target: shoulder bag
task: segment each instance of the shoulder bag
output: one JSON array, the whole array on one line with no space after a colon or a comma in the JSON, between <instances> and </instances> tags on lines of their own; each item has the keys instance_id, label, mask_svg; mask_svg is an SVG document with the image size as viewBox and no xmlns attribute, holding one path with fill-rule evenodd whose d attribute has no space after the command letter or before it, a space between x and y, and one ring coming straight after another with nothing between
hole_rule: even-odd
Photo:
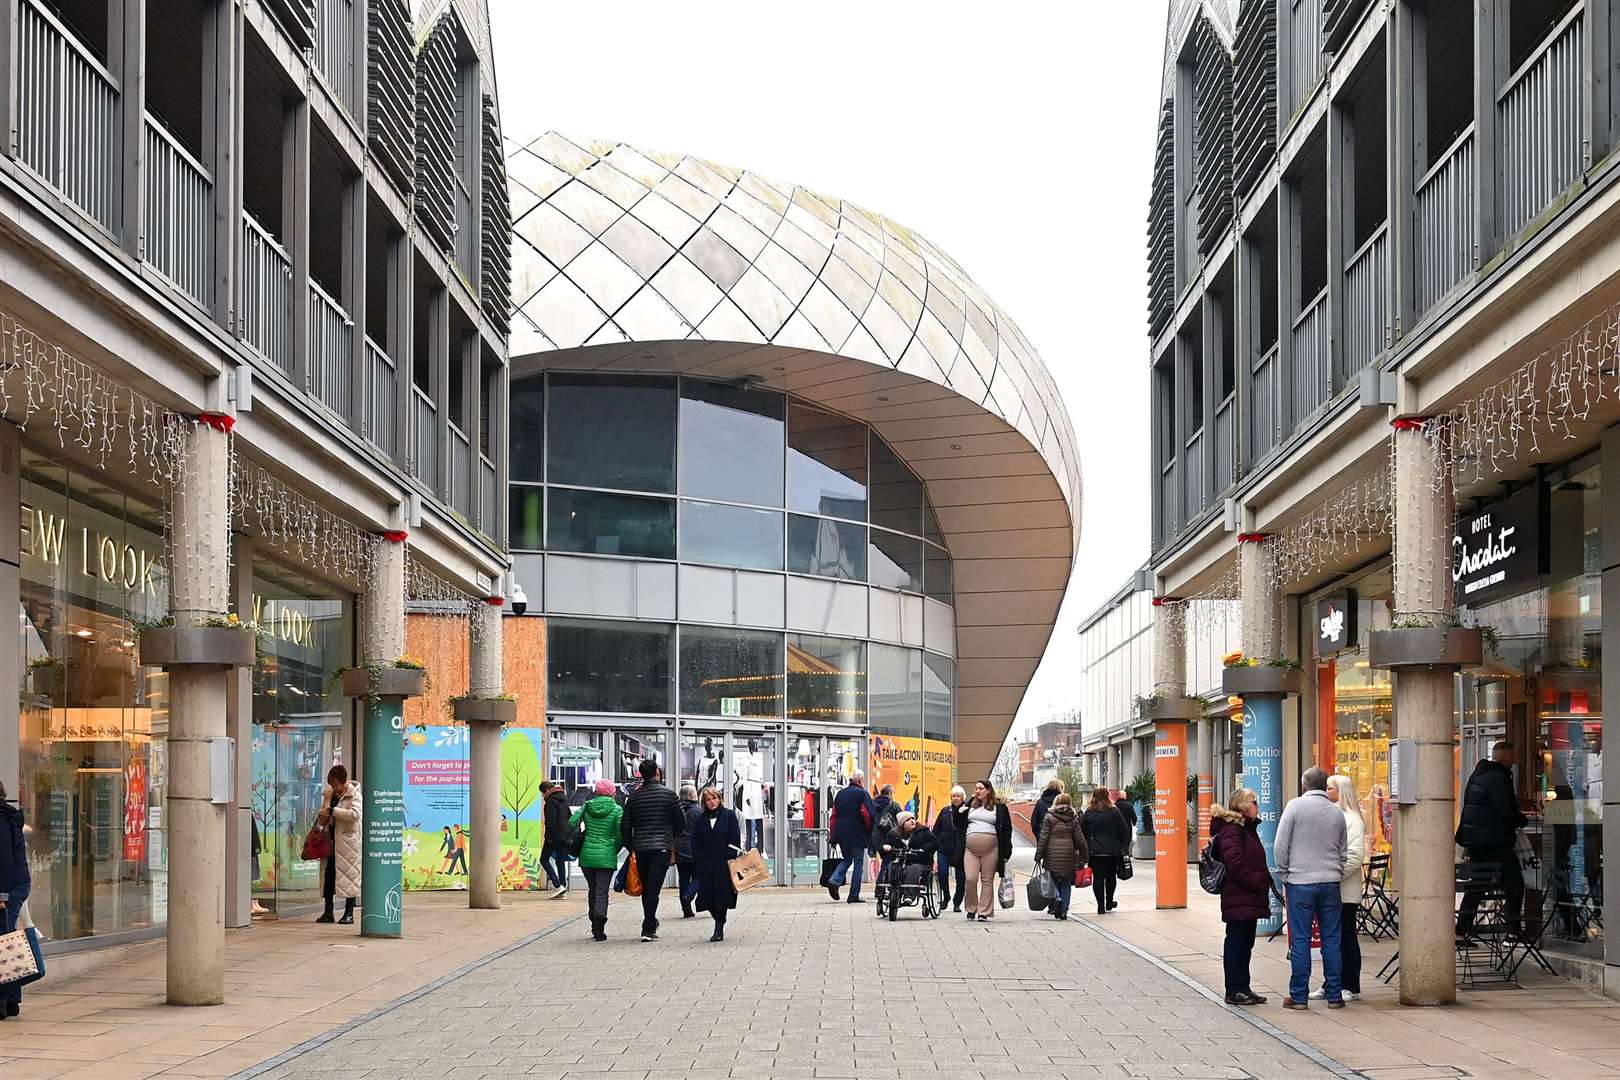
<instances>
[{"instance_id":1,"label":"shoulder bag","mask_svg":"<svg viewBox=\"0 0 1620 1080\"><path fill-rule=\"evenodd\" d=\"M1116 872L1117 879L1122 881L1131 879L1134 875L1134 864L1131 856L1128 852L1120 855L1118 868Z\"/></svg>"},{"instance_id":2,"label":"shoulder bag","mask_svg":"<svg viewBox=\"0 0 1620 1080\"><path fill-rule=\"evenodd\" d=\"M305 860L323 860L332 857L333 851L333 843L331 835L327 828L317 824L312 825L304 840L301 857Z\"/></svg>"}]
</instances>

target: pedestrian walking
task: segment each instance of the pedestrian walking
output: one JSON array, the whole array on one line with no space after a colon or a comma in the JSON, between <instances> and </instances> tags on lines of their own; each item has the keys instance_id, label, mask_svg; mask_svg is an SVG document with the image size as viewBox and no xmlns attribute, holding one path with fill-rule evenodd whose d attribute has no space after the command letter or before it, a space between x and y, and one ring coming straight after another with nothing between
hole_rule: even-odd
<instances>
[{"instance_id":1,"label":"pedestrian walking","mask_svg":"<svg viewBox=\"0 0 1620 1080\"><path fill-rule=\"evenodd\" d=\"M31 890L31 875L27 859L24 812L15 804L10 802L4 785L0 783L0 936L17 930L20 917ZM19 1016L23 989L18 983L0 984L0 1020Z\"/></svg>"},{"instance_id":2,"label":"pedestrian walking","mask_svg":"<svg viewBox=\"0 0 1620 1080\"><path fill-rule=\"evenodd\" d=\"M848 879L850 885L850 894L847 903L864 903L860 895L866 853L871 843L871 832L876 816L876 805L864 788L864 775L857 771L851 776L850 781L834 798L829 825L830 840L839 847L840 860L829 880L828 890L834 900L840 899L840 890Z\"/></svg>"},{"instance_id":3,"label":"pedestrian walking","mask_svg":"<svg viewBox=\"0 0 1620 1080\"><path fill-rule=\"evenodd\" d=\"M588 888L588 908L592 936L595 941L607 941L605 930L612 879L616 869L621 842L621 827L624 811L615 798L616 787L612 781L604 779L595 784L593 797L571 815L566 825L570 834L583 823L585 840L578 860Z\"/></svg>"},{"instance_id":4,"label":"pedestrian walking","mask_svg":"<svg viewBox=\"0 0 1620 1080\"><path fill-rule=\"evenodd\" d=\"M1273 886L1262 841L1258 836L1259 814L1257 795L1252 789L1240 789L1232 794L1225 806L1211 806L1211 844L1225 871L1220 893L1221 914L1225 929L1223 960L1226 1003L1236 1005L1266 1004L1267 998L1252 991L1250 964L1259 920L1271 918L1270 899Z\"/></svg>"},{"instance_id":5,"label":"pedestrian walking","mask_svg":"<svg viewBox=\"0 0 1620 1080\"><path fill-rule=\"evenodd\" d=\"M883 784L874 800L874 813L869 850L879 858L879 877L887 867L890 856L885 849L890 846L890 841L898 825L898 816L903 808L893 799L894 789L892 784Z\"/></svg>"},{"instance_id":6,"label":"pedestrian walking","mask_svg":"<svg viewBox=\"0 0 1620 1080\"><path fill-rule=\"evenodd\" d=\"M1135 835L1138 825L1139 819L1137 811L1133 802L1127 798L1124 790L1120 789L1113 792L1111 798L1112 803L1117 807L1121 815L1128 825L1131 835Z\"/></svg>"},{"instance_id":7,"label":"pedestrian walking","mask_svg":"<svg viewBox=\"0 0 1620 1080\"><path fill-rule=\"evenodd\" d=\"M1344 814L1327 798L1327 772L1312 766L1301 775L1301 795L1288 803L1279 819L1274 845L1274 862L1284 883L1289 933L1290 985L1284 1008L1306 1010L1311 967L1312 920L1319 926L1325 997L1329 1008L1342 1008L1341 966L1340 887L1347 855L1347 827Z\"/></svg>"},{"instance_id":8,"label":"pedestrian walking","mask_svg":"<svg viewBox=\"0 0 1620 1080\"><path fill-rule=\"evenodd\" d=\"M1327 794L1344 815L1346 826L1346 859L1340 885L1341 918L1340 925L1341 988L1343 998L1348 1001L1360 997L1361 954L1357 929L1363 870L1366 860L1366 825L1352 778L1341 773L1328 776ZM1325 988L1320 987L1310 992L1310 999L1317 1000L1325 998Z\"/></svg>"},{"instance_id":9,"label":"pedestrian walking","mask_svg":"<svg viewBox=\"0 0 1620 1080\"><path fill-rule=\"evenodd\" d=\"M715 787L705 787L693 812L693 831L689 841L696 884L696 910L710 913L714 923L711 942L723 941L728 914L737 904L737 893L730 874L729 861L742 853L740 821L735 812L724 806L720 790Z\"/></svg>"},{"instance_id":10,"label":"pedestrian walking","mask_svg":"<svg viewBox=\"0 0 1620 1080\"><path fill-rule=\"evenodd\" d=\"M959 784L951 788L949 805L943 807L937 816L932 830L938 847L937 860L942 896L950 895L953 911L961 912L965 878L963 869L964 841L967 819L966 792ZM953 870L955 879L953 894L951 880Z\"/></svg>"},{"instance_id":11,"label":"pedestrian walking","mask_svg":"<svg viewBox=\"0 0 1620 1080\"><path fill-rule=\"evenodd\" d=\"M645 942L656 940L659 923L657 917L660 894L675 848L675 840L686 828L687 823L674 792L662 783L658 763L648 758L639 765L641 784L626 801L621 827L626 846L633 852L641 881L643 916L641 939Z\"/></svg>"},{"instance_id":12,"label":"pedestrian walking","mask_svg":"<svg viewBox=\"0 0 1620 1080\"><path fill-rule=\"evenodd\" d=\"M561 898L569 889L569 854L572 841L572 831L569 827L570 811L565 790L561 785L545 780L541 785L543 826L541 864L554 891L552 898Z\"/></svg>"},{"instance_id":13,"label":"pedestrian walking","mask_svg":"<svg viewBox=\"0 0 1620 1080\"><path fill-rule=\"evenodd\" d=\"M966 891L968 921L993 919L996 903L995 876L1003 874L1012 849L1012 829L1010 812L1005 803L998 799L993 787L987 779L975 783L973 799L969 806L965 843L964 868L968 884Z\"/></svg>"},{"instance_id":14,"label":"pedestrian walking","mask_svg":"<svg viewBox=\"0 0 1620 1080\"><path fill-rule=\"evenodd\" d=\"M344 913L335 922L352 925L355 905L361 889L361 851L360 828L362 816L362 798L359 783L350 780L345 766L336 763L330 768L322 795L322 808L317 815L317 824L328 831L332 850L323 867L323 913L316 921L322 923L333 923L335 897L344 898Z\"/></svg>"},{"instance_id":15,"label":"pedestrian walking","mask_svg":"<svg viewBox=\"0 0 1620 1080\"><path fill-rule=\"evenodd\" d=\"M1032 810L1030 820L1032 840L1038 842L1041 834L1041 828L1045 817L1054 804L1057 797L1064 792L1062 783L1056 779L1052 779L1047 784Z\"/></svg>"},{"instance_id":16,"label":"pedestrian walking","mask_svg":"<svg viewBox=\"0 0 1620 1080\"><path fill-rule=\"evenodd\" d=\"M696 787L690 783L682 785L679 795L679 808L687 823L686 829L676 837L675 845L678 891L683 918L695 918L693 904L698 888L695 869L692 839L696 828L699 799Z\"/></svg>"},{"instance_id":17,"label":"pedestrian walking","mask_svg":"<svg viewBox=\"0 0 1620 1080\"><path fill-rule=\"evenodd\" d=\"M1106 788L1100 786L1092 789L1087 809L1082 818L1082 827L1089 846L1088 863L1093 873L1092 886L1099 916L1116 908L1115 894L1120 866L1131 842L1131 828L1118 805L1114 802Z\"/></svg>"},{"instance_id":18,"label":"pedestrian walking","mask_svg":"<svg viewBox=\"0 0 1620 1080\"><path fill-rule=\"evenodd\" d=\"M1494 864L1500 868L1500 882L1505 894L1505 918L1513 934L1519 931L1524 892L1524 881L1515 848L1516 834L1528 823L1516 799L1512 770L1516 762L1516 749L1511 742L1499 741L1492 746L1491 758L1479 761L1466 784L1455 842L1466 849L1469 863ZM1471 889L1465 891L1459 909L1455 935L1465 940L1471 936L1482 891Z\"/></svg>"},{"instance_id":19,"label":"pedestrian walking","mask_svg":"<svg viewBox=\"0 0 1620 1080\"><path fill-rule=\"evenodd\" d=\"M1055 795L1052 808L1043 815L1042 827L1038 835L1036 858L1052 877L1056 888L1056 900L1047 908L1057 920L1067 920L1076 871L1086 863L1089 852L1080 817L1075 813L1070 795L1060 791Z\"/></svg>"}]
</instances>

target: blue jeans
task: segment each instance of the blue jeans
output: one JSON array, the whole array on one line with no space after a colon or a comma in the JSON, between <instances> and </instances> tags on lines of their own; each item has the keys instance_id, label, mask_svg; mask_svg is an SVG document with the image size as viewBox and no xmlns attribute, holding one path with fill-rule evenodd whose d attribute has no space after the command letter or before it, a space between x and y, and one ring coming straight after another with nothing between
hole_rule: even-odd
<instances>
[{"instance_id":1,"label":"blue jeans","mask_svg":"<svg viewBox=\"0 0 1620 1080\"><path fill-rule=\"evenodd\" d=\"M1307 999L1311 969L1311 929L1313 916L1320 931L1325 998L1329 1001L1342 1001L1341 972L1341 913L1340 883L1335 882L1289 884L1285 891L1288 922L1291 936L1289 955L1291 967L1289 997L1303 1004Z\"/></svg>"},{"instance_id":2,"label":"blue jeans","mask_svg":"<svg viewBox=\"0 0 1620 1080\"><path fill-rule=\"evenodd\" d=\"M842 887L845 883L846 877L850 877L850 893L848 900L852 902L858 900L863 877L867 850L863 847L847 847L841 845L841 859L831 878L833 884ZM849 873L853 865L853 875Z\"/></svg>"},{"instance_id":3,"label":"blue jeans","mask_svg":"<svg viewBox=\"0 0 1620 1080\"><path fill-rule=\"evenodd\" d=\"M1073 884L1073 876L1069 875L1065 880L1054 876L1054 883L1056 890L1056 896L1049 909L1055 914L1064 914L1068 912Z\"/></svg>"},{"instance_id":4,"label":"blue jeans","mask_svg":"<svg viewBox=\"0 0 1620 1080\"><path fill-rule=\"evenodd\" d=\"M567 846L559 844L547 844L542 847L541 864L550 885L554 888L566 887L569 879Z\"/></svg>"},{"instance_id":5,"label":"blue jeans","mask_svg":"<svg viewBox=\"0 0 1620 1080\"><path fill-rule=\"evenodd\" d=\"M965 874L960 868L954 867L951 860L948 856L941 854L938 858L938 873L942 888L947 896L951 896L954 904L959 906L962 900L965 884ZM951 886L953 871L955 878L955 886L953 894Z\"/></svg>"},{"instance_id":6,"label":"blue jeans","mask_svg":"<svg viewBox=\"0 0 1620 1080\"><path fill-rule=\"evenodd\" d=\"M3 910L0 910L0 934L10 933L16 930L22 907L29 895L31 888L30 882L10 888L9 897ZM22 988L18 983L0 985L0 1005L11 1003L21 1004Z\"/></svg>"}]
</instances>

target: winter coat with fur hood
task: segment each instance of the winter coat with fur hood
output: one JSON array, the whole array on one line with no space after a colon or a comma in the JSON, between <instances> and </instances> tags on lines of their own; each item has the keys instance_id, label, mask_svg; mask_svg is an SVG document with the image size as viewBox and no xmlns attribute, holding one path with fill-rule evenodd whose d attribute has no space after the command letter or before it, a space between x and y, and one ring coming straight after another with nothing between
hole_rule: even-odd
<instances>
[{"instance_id":1,"label":"winter coat with fur hood","mask_svg":"<svg viewBox=\"0 0 1620 1080\"><path fill-rule=\"evenodd\" d=\"M335 883L334 899L359 899L361 892L361 840L362 798L359 783L350 780L340 795L335 807L331 806L333 793L331 786L322 786L322 808L332 807L331 821L333 840L334 879Z\"/></svg>"}]
</instances>

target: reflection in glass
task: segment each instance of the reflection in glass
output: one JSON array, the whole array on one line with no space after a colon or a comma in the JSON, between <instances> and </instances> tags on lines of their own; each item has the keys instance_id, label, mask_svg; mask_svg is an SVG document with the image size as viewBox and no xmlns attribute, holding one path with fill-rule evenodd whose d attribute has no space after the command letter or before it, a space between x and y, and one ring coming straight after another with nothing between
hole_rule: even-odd
<instances>
[{"instance_id":1,"label":"reflection in glass","mask_svg":"<svg viewBox=\"0 0 1620 1080\"><path fill-rule=\"evenodd\" d=\"M723 716L775 717L782 716L782 635L776 633L691 626L682 626L680 642L680 712L696 715Z\"/></svg>"},{"instance_id":2,"label":"reflection in glass","mask_svg":"<svg viewBox=\"0 0 1620 1080\"><path fill-rule=\"evenodd\" d=\"M787 717L794 719L810 719L862 724L866 718L866 676L864 662L864 643L859 641L790 633L787 638Z\"/></svg>"},{"instance_id":3,"label":"reflection in glass","mask_svg":"<svg viewBox=\"0 0 1620 1080\"><path fill-rule=\"evenodd\" d=\"M925 571L923 578L926 595L946 603L954 603L954 569L952 560L946 551L931 544L924 544Z\"/></svg>"},{"instance_id":4,"label":"reflection in glass","mask_svg":"<svg viewBox=\"0 0 1620 1080\"><path fill-rule=\"evenodd\" d=\"M614 781L621 799L633 793L643 782L639 772L641 762L652 759L663 770L666 764L664 748L665 735L660 732L620 731L614 734Z\"/></svg>"},{"instance_id":5,"label":"reflection in glass","mask_svg":"<svg viewBox=\"0 0 1620 1080\"><path fill-rule=\"evenodd\" d=\"M525 486L513 484L509 491L509 527L510 545L513 550L541 550L544 544L543 527L544 488Z\"/></svg>"},{"instance_id":6,"label":"reflection in glass","mask_svg":"<svg viewBox=\"0 0 1620 1080\"><path fill-rule=\"evenodd\" d=\"M954 743L954 709L953 705L955 669L954 661L934 653L923 653L922 694L924 738Z\"/></svg>"},{"instance_id":7,"label":"reflection in glass","mask_svg":"<svg viewBox=\"0 0 1620 1080\"><path fill-rule=\"evenodd\" d=\"M548 779L563 786L570 806L580 807L592 797L595 783L603 777L603 732L598 731L570 729L549 725Z\"/></svg>"},{"instance_id":8,"label":"reflection in glass","mask_svg":"<svg viewBox=\"0 0 1620 1080\"><path fill-rule=\"evenodd\" d=\"M511 380L509 392L509 479L517 481L542 481L544 477L544 376L536 376Z\"/></svg>"},{"instance_id":9,"label":"reflection in glass","mask_svg":"<svg viewBox=\"0 0 1620 1080\"><path fill-rule=\"evenodd\" d=\"M680 493L687 496L780 507L783 499L783 414L785 399L780 393L762 392L690 378L683 379L680 412Z\"/></svg>"},{"instance_id":10,"label":"reflection in glass","mask_svg":"<svg viewBox=\"0 0 1620 1080\"><path fill-rule=\"evenodd\" d=\"M919 536L923 533L923 495L921 482L882 439L874 434L871 441L871 524Z\"/></svg>"},{"instance_id":11,"label":"reflection in glass","mask_svg":"<svg viewBox=\"0 0 1620 1080\"><path fill-rule=\"evenodd\" d=\"M675 506L673 500L631 495L622 495L553 487L549 489L548 550L665 559L675 558Z\"/></svg>"},{"instance_id":12,"label":"reflection in glass","mask_svg":"<svg viewBox=\"0 0 1620 1080\"><path fill-rule=\"evenodd\" d=\"M553 619L548 623L548 711L647 713L671 712L670 657L671 629L668 625Z\"/></svg>"},{"instance_id":13,"label":"reflection in glass","mask_svg":"<svg viewBox=\"0 0 1620 1080\"><path fill-rule=\"evenodd\" d=\"M868 646L870 725L872 732L918 738L922 729L922 658L920 650L873 643Z\"/></svg>"},{"instance_id":14,"label":"reflection in glass","mask_svg":"<svg viewBox=\"0 0 1620 1080\"><path fill-rule=\"evenodd\" d=\"M869 580L872 585L915 592L920 592L922 583L922 541L874 528L870 533L869 556Z\"/></svg>"},{"instance_id":15,"label":"reflection in glass","mask_svg":"<svg viewBox=\"0 0 1620 1080\"><path fill-rule=\"evenodd\" d=\"M788 550L787 569L792 572L857 581L865 581L867 570L867 530L865 526L822 518L788 515Z\"/></svg>"},{"instance_id":16,"label":"reflection in glass","mask_svg":"<svg viewBox=\"0 0 1620 1080\"><path fill-rule=\"evenodd\" d=\"M807 512L864 521L867 513L867 426L828 412L795 402L789 405L788 458L789 508Z\"/></svg>"},{"instance_id":17,"label":"reflection in glass","mask_svg":"<svg viewBox=\"0 0 1620 1080\"><path fill-rule=\"evenodd\" d=\"M764 570L782 570L782 516L780 512L717 504L682 500L679 549L681 561Z\"/></svg>"},{"instance_id":18,"label":"reflection in glass","mask_svg":"<svg viewBox=\"0 0 1620 1080\"><path fill-rule=\"evenodd\" d=\"M550 376L548 422L548 479L554 483L650 492L674 492L676 410L675 379L667 377L624 375L593 375L555 373Z\"/></svg>"}]
</instances>

